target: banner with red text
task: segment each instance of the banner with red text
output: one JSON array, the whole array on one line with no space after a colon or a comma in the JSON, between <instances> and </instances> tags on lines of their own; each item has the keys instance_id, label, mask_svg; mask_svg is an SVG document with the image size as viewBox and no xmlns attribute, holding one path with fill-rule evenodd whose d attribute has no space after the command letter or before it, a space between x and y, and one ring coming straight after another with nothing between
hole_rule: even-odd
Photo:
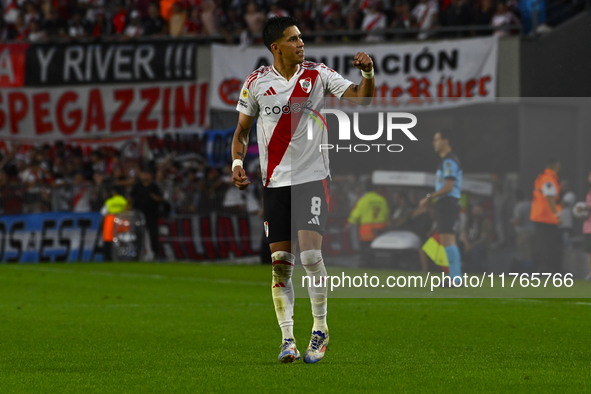
<instances>
[{"instance_id":1,"label":"banner with red text","mask_svg":"<svg viewBox=\"0 0 591 394\"><path fill-rule=\"evenodd\" d=\"M208 84L186 83L159 83L154 85L134 84L130 86L110 85L95 87L67 87L4 89L0 90L0 138L23 140L48 141L66 139L106 139L129 136L145 135L157 132L197 132L205 129Z\"/></svg>"},{"instance_id":2,"label":"banner with red text","mask_svg":"<svg viewBox=\"0 0 591 394\"><path fill-rule=\"evenodd\" d=\"M498 37L492 37L409 44L387 44L373 45L366 43L359 43L343 46L319 47L305 47L305 60L325 64L356 84L361 82L361 72L351 65L357 52L365 52L372 57L374 64L376 93L372 104L366 107L356 106L344 100L329 99L326 105L333 108L338 107L365 112L396 109L409 111L446 108L469 104L495 101L496 94ZM272 64L273 56L263 45L245 47L214 45L212 49L213 70L211 93L211 107L217 109L235 110L241 87L250 73L260 67Z\"/></svg>"},{"instance_id":3,"label":"banner with red text","mask_svg":"<svg viewBox=\"0 0 591 394\"><path fill-rule=\"evenodd\" d=\"M196 66L197 52L194 44L165 40L159 41L93 43L25 44L0 44L0 135L0 139L42 142L62 139L73 140L92 139L106 143L124 138L164 132L201 132L207 124L209 81L199 81Z\"/></svg>"}]
</instances>

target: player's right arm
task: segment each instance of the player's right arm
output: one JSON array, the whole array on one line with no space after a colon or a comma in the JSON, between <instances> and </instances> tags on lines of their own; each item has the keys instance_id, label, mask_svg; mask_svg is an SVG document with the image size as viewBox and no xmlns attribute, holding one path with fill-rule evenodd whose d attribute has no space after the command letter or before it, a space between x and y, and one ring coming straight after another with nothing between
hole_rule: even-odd
<instances>
[{"instance_id":1,"label":"player's right arm","mask_svg":"<svg viewBox=\"0 0 591 394\"><path fill-rule=\"evenodd\" d=\"M239 118L237 127L234 134L232 143L233 175L232 180L235 186L242 190L246 189L251 182L247 178L243 165L248 147L249 139L249 135L255 118L239 111Z\"/></svg>"}]
</instances>

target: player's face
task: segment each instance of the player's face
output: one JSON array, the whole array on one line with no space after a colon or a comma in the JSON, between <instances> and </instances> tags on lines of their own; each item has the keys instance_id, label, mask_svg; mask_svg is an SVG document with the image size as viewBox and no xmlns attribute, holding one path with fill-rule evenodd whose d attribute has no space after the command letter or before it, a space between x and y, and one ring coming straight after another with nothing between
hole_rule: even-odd
<instances>
[{"instance_id":1,"label":"player's face","mask_svg":"<svg viewBox=\"0 0 591 394\"><path fill-rule=\"evenodd\" d=\"M443 148L444 144L444 140L441 138L441 134L438 132L434 134L433 141L433 145L435 152L439 153Z\"/></svg>"},{"instance_id":2,"label":"player's face","mask_svg":"<svg viewBox=\"0 0 591 394\"><path fill-rule=\"evenodd\" d=\"M279 49L284 61L294 64L301 64L304 60L304 43L302 39L302 34L296 26L290 26L285 30L282 38L277 43Z\"/></svg>"}]
</instances>

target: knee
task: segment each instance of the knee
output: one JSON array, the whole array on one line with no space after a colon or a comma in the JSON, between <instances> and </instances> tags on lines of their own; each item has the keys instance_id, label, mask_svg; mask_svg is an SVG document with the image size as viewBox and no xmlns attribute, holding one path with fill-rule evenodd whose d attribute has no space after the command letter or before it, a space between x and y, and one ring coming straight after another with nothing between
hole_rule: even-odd
<instances>
[{"instance_id":1,"label":"knee","mask_svg":"<svg viewBox=\"0 0 591 394\"><path fill-rule=\"evenodd\" d=\"M288 252L278 251L271 254L272 262L273 277L284 278L289 278L292 276L295 260L295 256Z\"/></svg>"},{"instance_id":2,"label":"knee","mask_svg":"<svg viewBox=\"0 0 591 394\"><path fill-rule=\"evenodd\" d=\"M307 272L314 273L321 271L325 268L324 263L322 256L321 250L308 250L307 251L303 251L300 255L303 265Z\"/></svg>"}]
</instances>

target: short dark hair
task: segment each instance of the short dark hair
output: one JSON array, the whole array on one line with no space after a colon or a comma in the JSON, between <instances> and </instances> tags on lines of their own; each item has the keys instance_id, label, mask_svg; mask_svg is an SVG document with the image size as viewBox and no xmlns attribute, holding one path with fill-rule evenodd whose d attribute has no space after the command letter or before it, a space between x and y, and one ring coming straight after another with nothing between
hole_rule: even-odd
<instances>
[{"instance_id":1,"label":"short dark hair","mask_svg":"<svg viewBox=\"0 0 591 394\"><path fill-rule=\"evenodd\" d=\"M262 34L263 38L264 45L271 51L271 44L273 43L282 37L286 29L292 26L297 26L297 20L292 17L288 16L286 17L274 17L267 20L264 26Z\"/></svg>"},{"instance_id":2,"label":"short dark hair","mask_svg":"<svg viewBox=\"0 0 591 394\"><path fill-rule=\"evenodd\" d=\"M444 140L448 140L451 146L452 138L452 134L451 130L444 128L441 129L439 129L436 133L438 132L440 134L440 138Z\"/></svg>"}]
</instances>

